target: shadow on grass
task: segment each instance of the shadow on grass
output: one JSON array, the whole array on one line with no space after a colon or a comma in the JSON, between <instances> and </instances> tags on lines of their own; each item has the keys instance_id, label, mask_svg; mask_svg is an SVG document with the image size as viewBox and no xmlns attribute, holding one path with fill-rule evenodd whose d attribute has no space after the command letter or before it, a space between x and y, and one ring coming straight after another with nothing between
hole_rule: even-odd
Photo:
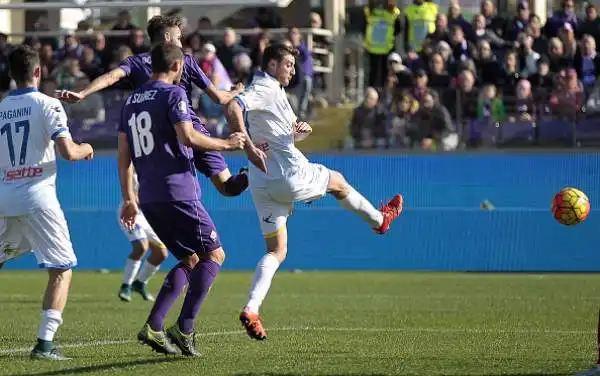
<instances>
[{"instance_id":1,"label":"shadow on grass","mask_svg":"<svg viewBox=\"0 0 600 376\"><path fill-rule=\"evenodd\" d=\"M162 358L157 358L138 360L123 362L118 362L98 365L90 366L85 366L69 368L53 371L45 371L37 373L25 373L13 374L10 376L50 376L67 375L82 374L96 372L111 371L115 372L121 369L135 366L156 364L170 362L176 362L186 359L179 357L166 357Z\"/></svg>"}]
</instances>

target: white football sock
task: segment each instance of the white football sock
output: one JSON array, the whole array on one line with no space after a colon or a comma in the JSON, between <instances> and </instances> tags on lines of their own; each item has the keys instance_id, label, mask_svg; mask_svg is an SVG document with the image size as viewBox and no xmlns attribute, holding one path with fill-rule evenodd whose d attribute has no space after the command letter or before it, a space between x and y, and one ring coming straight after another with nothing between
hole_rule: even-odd
<instances>
[{"instance_id":1,"label":"white football sock","mask_svg":"<svg viewBox=\"0 0 600 376\"><path fill-rule=\"evenodd\" d=\"M136 280L141 282L145 284L160 268L160 265L156 266L151 264L146 260L143 265L136 279Z\"/></svg>"},{"instance_id":2,"label":"white football sock","mask_svg":"<svg viewBox=\"0 0 600 376\"><path fill-rule=\"evenodd\" d=\"M42 316L38 333L38 338L45 341L53 341L55 335L59 327L63 323L61 311L52 309L42 311Z\"/></svg>"},{"instance_id":3,"label":"white football sock","mask_svg":"<svg viewBox=\"0 0 600 376\"><path fill-rule=\"evenodd\" d=\"M273 278L280 264L277 258L269 252L258 262L254 275L251 288L246 306L252 313L258 313L261 305L269 290Z\"/></svg>"},{"instance_id":4,"label":"white football sock","mask_svg":"<svg viewBox=\"0 0 600 376\"><path fill-rule=\"evenodd\" d=\"M362 218L373 228L379 228L383 223L383 214L378 210L363 196L353 188L350 186L350 193L346 198L339 200L341 206L346 209L356 213Z\"/></svg>"},{"instance_id":5,"label":"white football sock","mask_svg":"<svg viewBox=\"0 0 600 376\"><path fill-rule=\"evenodd\" d=\"M123 279L123 284L131 285L139 270L141 265L141 261L140 260L136 260L128 259L126 263Z\"/></svg>"}]
</instances>

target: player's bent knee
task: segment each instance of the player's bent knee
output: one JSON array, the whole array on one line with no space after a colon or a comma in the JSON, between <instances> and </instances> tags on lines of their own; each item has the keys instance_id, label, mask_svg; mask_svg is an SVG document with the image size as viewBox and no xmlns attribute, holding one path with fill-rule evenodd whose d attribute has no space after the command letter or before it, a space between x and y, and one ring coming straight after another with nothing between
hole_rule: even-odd
<instances>
[{"instance_id":1,"label":"player's bent knee","mask_svg":"<svg viewBox=\"0 0 600 376\"><path fill-rule=\"evenodd\" d=\"M332 194L336 199L343 199L348 195L350 191L350 187L348 183L342 174L334 170L330 170L330 179L328 185L328 192Z\"/></svg>"},{"instance_id":2,"label":"player's bent knee","mask_svg":"<svg viewBox=\"0 0 600 376\"><path fill-rule=\"evenodd\" d=\"M225 253L223 248L219 247L211 252L204 254L199 257L202 259L207 259L217 263L220 265L224 264L225 258Z\"/></svg>"},{"instance_id":3,"label":"player's bent knee","mask_svg":"<svg viewBox=\"0 0 600 376\"><path fill-rule=\"evenodd\" d=\"M135 260L141 260L145 254L148 248L147 244L146 244L142 241L135 241L131 243L132 245L132 250L129 256L130 259Z\"/></svg>"}]
</instances>

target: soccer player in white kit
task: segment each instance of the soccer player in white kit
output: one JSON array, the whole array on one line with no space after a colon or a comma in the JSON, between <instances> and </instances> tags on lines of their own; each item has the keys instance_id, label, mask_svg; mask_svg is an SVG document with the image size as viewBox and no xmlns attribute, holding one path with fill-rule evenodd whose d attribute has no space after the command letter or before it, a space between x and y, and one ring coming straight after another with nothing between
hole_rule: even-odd
<instances>
[{"instance_id":1,"label":"soccer player in white kit","mask_svg":"<svg viewBox=\"0 0 600 376\"><path fill-rule=\"evenodd\" d=\"M259 340L266 339L266 333L259 318L259 309L270 287L272 279L280 264L284 261L287 251L287 234L286 223L294 202L309 202L320 199L327 193L333 194L342 207L359 215L376 233L383 234L389 229L391 222L400 215L403 205L402 195L397 194L389 203L378 210L349 184L339 172L331 170L322 165L311 163L294 144L304 139L313 131L307 123L298 121L290 105L283 87L287 85L294 74L295 52L283 44L273 44L265 49L262 62L262 72L258 72L248 88L227 105L226 113L232 132L246 132L247 127L251 139L244 148L252 165L249 171L249 185L266 245L266 255L258 262L247 302L240 315L240 320L250 337Z\"/></svg>"},{"instance_id":2,"label":"soccer player in white kit","mask_svg":"<svg viewBox=\"0 0 600 376\"><path fill-rule=\"evenodd\" d=\"M121 300L130 303L132 291L139 293L145 301L154 301L154 297L147 290L147 283L152 276L159 270L161 263L168 257L168 252L166 247L149 224L141 211L136 215L134 228L130 230L126 228L120 219L122 202L117 213L117 219L120 225L122 231L133 247L126 262L122 283L118 295ZM134 192L138 192L138 186L137 175L133 174ZM150 254L142 266L142 259L149 249Z\"/></svg>"},{"instance_id":3,"label":"soccer player in white kit","mask_svg":"<svg viewBox=\"0 0 600 376\"><path fill-rule=\"evenodd\" d=\"M9 56L10 74L17 84L17 89L11 92L0 104L0 170L2 174L0 185L0 264L33 250L40 268L47 269L49 278L44 297L41 320L37 343L30 354L33 359L67 360L53 343L54 336L62 321L62 315L67 299L71 281L72 269L77 263L65 218L57 198L55 182L57 169L54 145L64 158L72 161L93 158L93 148L88 144L77 144L72 141L67 124L67 119L64 109L58 100L38 92L41 70L38 53L29 46L18 46Z\"/></svg>"}]
</instances>

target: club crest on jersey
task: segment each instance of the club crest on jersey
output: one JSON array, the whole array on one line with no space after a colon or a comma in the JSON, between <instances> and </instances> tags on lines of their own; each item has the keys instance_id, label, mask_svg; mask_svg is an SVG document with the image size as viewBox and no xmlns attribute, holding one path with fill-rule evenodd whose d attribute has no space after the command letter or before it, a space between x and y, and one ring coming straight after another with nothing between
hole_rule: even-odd
<instances>
[{"instance_id":1,"label":"club crest on jersey","mask_svg":"<svg viewBox=\"0 0 600 376\"><path fill-rule=\"evenodd\" d=\"M185 113L187 113L187 107L188 107L186 102L184 101L180 101L178 104L178 108L180 112Z\"/></svg>"}]
</instances>

